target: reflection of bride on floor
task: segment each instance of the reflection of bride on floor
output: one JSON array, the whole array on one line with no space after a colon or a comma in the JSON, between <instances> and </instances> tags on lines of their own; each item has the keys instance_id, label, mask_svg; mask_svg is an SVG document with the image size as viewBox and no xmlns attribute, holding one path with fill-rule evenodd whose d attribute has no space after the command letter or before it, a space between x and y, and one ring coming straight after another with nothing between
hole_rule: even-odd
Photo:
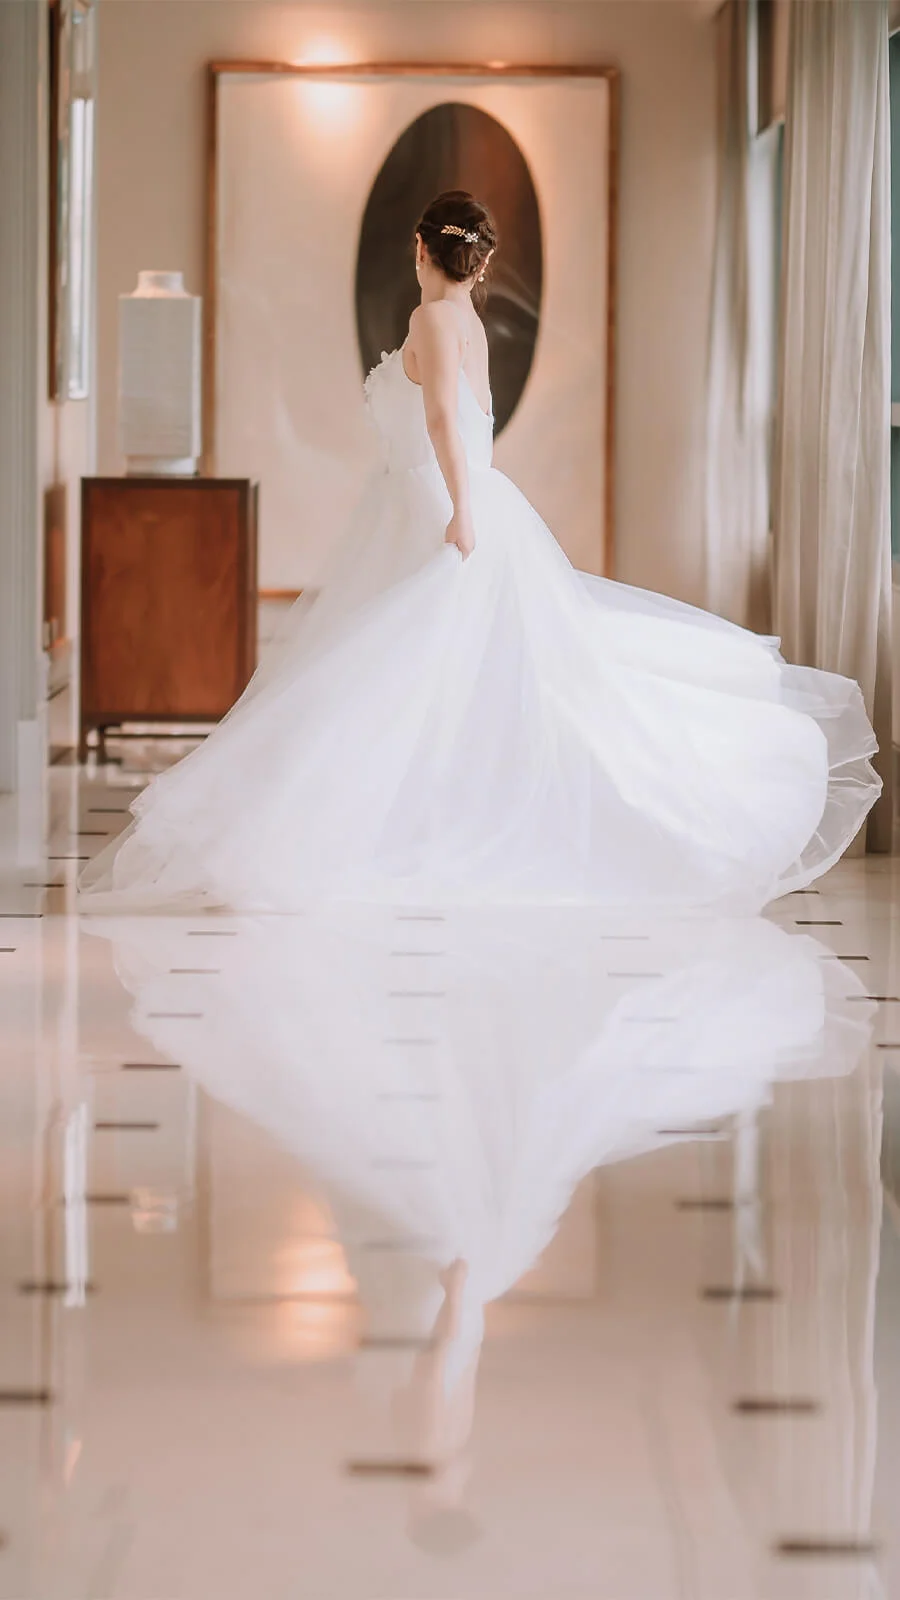
<instances>
[{"instance_id":1,"label":"reflection of bride on floor","mask_svg":"<svg viewBox=\"0 0 900 1600\"><path fill-rule=\"evenodd\" d=\"M484 1307L518 1283L548 1245L579 1181L595 1167L655 1149L689 1131L765 1104L775 1079L849 1072L869 1036L859 980L811 939L790 936L766 920L684 920L647 926L587 909L433 913L427 918L350 908L317 918L233 919L215 941L215 971L192 975L197 947L188 918L88 921L82 926L112 942L118 977L134 997L133 1025L217 1099L251 1120L297 1157L303 1181L325 1198L366 1318L356 1373L370 1426L353 1445L352 1462L360 1472L406 1465L416 1511L416 1537L437 1546L465 1539L471 1528L455 1503L464 1492Z\"/></svg>"},{"instance_id":2,"label":"reflection of bride on floor","mask_svg":"<svg viewBox=\"0 0 900 1600\"><path fill-rule=\"evenodd\" d=\"M497 243L490 215L473 197L452 192L429 205L417 228L417 271L423 294L402 349L386 354L365 385L384 458L320 595L298 603L281 643L222 725L181 764L157 778L134 804L135 822L83 875L86 909L214 907L296 911L324 896L412 903L558 902L691 904L745 912L818 876L841 856L881 787L868 760L876 745L856 685L832 674L785 665L773 643L679 603L575 572L537 513L492 462L493 436L486 336L471 297Z\"/></svg>"}]
</instances>

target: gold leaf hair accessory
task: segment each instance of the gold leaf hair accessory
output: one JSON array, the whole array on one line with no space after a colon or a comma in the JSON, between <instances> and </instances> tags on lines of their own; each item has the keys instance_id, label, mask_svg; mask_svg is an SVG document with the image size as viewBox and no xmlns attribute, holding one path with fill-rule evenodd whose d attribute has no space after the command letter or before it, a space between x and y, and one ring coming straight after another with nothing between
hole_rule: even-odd
<instances>
[{"instance_id":1,"label":"gold leaf hair accessory","mask_svg":"<svg viewBox=\"0 0 900 1600\"><path fill-rule=\"evenodd\" d=\"M477 231L467 230L457 225L447 224L440 229L441 234L458 236L462 238L468 243L473 244L477 242L479 236Z\"/></svg>"}]
</instances>

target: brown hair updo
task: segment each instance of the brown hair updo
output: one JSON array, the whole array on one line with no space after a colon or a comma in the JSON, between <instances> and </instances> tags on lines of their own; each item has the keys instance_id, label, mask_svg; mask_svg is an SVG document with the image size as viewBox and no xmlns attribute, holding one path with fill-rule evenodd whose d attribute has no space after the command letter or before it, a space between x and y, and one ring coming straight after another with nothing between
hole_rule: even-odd
<instances>
[{"instance_id":1,"label":"brown hair updo","mask_svg":"<svg viewBox=\"0 0 900 1600\"><path fill-rule=\"evenodd\" d=\"M451 282L464 282L479 275L498 242L496 226L488 208L466 191L452 189L437 196L426 208L416 228L432 260Z\"/></svg>"}]
</instances>

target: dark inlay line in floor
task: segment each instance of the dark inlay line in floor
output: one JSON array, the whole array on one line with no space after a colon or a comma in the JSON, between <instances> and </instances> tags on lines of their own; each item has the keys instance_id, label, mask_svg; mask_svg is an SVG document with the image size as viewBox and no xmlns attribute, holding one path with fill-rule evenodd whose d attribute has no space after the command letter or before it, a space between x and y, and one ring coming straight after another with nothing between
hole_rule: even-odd
<instances>
[{"instance_id":1,"label":"dark inlay line in floor","mask_svg":"<svg viewBox=\"0 0 900 1600\"><path fill-rule=\"evenodd\" d=\"M0 954L7 953L16 953L16 947L0 947Z\"/></svg>"},{"instance_id":2,"label":"dark inlay line in floor","mask_svg":"<svg viewBox=\"0 0 900 1600\"><path fill-rule=\"evenodd\" d=\"M846 997L847 1002L858 1001L872 1001L882 1003L900 1003L900 996L880 995L875 995L867 994L865 995L855 995Z\"/></svg>"},{"instance_id":3,"label":"dark inlay line in floor","mask_svg":"<svg viewBox=\"0 0 900 1600\"><path fill-rule=\"evenodd\" d=\"M83 1284L47 1279L49 1280L26 1280L19 1283L18 1292L24 1295L37 1295L50 1297L63 1295L75 1290L83 1289L87 1293L96 1293L96 1287L91 1281Z\"/></svg>"},{"instance_id":4,"label":"dark inlay line in floor","mask_svg":"<svg viewBox=\"0 0 900 1600\"><path fill-rule=\"evenodd\" d=\"M843 926L842 920L838 919L794 919L795 925L799 926L816 927L822 927Z\"/></svg>"},{"instance_id":5,"label":"dark inlay line in floor","mask_svg":"<svg viewBox=\"0 0 900 1600\"><path fill-rule=\"evenodd\" d=\"M632 971L608 971L607 976L611 978L618 979L652 978L657 979L664 975L660 972Z\"/></svg>"},{"instance_id":6,"label":"dark inlay line in floor","mask_svg":"<svg viewBox=\"0 0 900 1600\"><path fill-rule=\"evenodd\" d=\"M656 1136L691 1139L697 1139L707 1137L713 1137L717 1138L723 1135L726 1130L722 1125L706 1126L692 1128L663 1128L655 1130Z\"/></svg>"},{"instance_id":7,"label":"dark inlay line in floor","mask_svg":"<svg viewBox=\"0 0 900 1600\"><path fill-rule=\"evenodd\" d=\"M861 962L870 960L869 955L854 955L838 953L823 955L820 959L825 960L832 960L846 962Z\"/></svg>"},{"instance_id":8,"label":"dark inlay line in floor","mask_svg":"<svg viewBox=\"0 0 900 1600\"><path fill-rule=\"evenodd\" d=\"M425 998L434 999L446 997L446 991L430 991L401 990L397 991L388 991L388 998Z\"/></svg>"},{"instance_id":9,"label":"dark inlay line in floor","mask_svg":"<svg viewBox=\"0 0 900 1600\"><path fill-rule=\"evenodd\" d=\"M66 887L65 883L55 882L47 882L43 883L33 882L25 882L21 887L28 889L48 890L55 889L62 889Z\"/></svg>"},{"instance_id":10,"label":"dark inlay line in floor","mask_svg":"<svg viewBox=\"0 0 900 1600\"><path fill-rule=\"evenodd\" d=\"M73 855L47 855L47 862L61 862L68 861L83 862L88 861L92 858L87 855Z\"/></svg>"},{"instance_id":11,"label":"dark inlay line in floor","mask_svg":"<svg viewBox=\"0 0 900 1600\"><path fill-rule=\"evenodd\" d=\"M865 1539L842 1539L825 1537L821 1539L799 1538L786 1538L778 1540L773 1547L776 1553L785 1557L820 1558L855 1558L871 1559L878 1554L879 1547L876 1541Z\"/></svg>"},{"instance_id":12,"label":"dark inlay line in floor","mask_svg":"<svg viewBox=\"0 0 900 1600\"><path fill-rule=\"evenodd\" d=\"M792 891L785 897L792 897L796 895L819 895L821 891L813 888L806 888Z\"/></svg>"},{"instance_id":13,"label":"dark inlay line in floor","mask_svg":"<svg viewBox=\"0 0 900 1600\"><path fill-rule=\"evenodd\" d=\"M88 807L87 811L89 815L98 814L120 814L125 815L129 814L130 807Z\"/></svg>"},{"instance_id":14,"label":"dark inlay line in floor","mask_svg":"<svg viewBox=\"0 0 900 1600\"><path fill-rule=\"evenodd\" d=\"M105 838L110 836L108 830L81 830L72 836L76 838L94 837Z\"/></svg>"},{"instance_id":15,"label":"dark inlay line in floor","mask_svg":"<svg viewBox=\"0 0 900 1600\"><path fill-rule=\"evenodd\" d=\"M20 1389L0 1389L0 1406L46 1406L53 1402L53 1393L47 1388L22 1388Z\"/></svg>"},{"instance_id":16,"label":"dark inlay line in floor","mask_svg":"<svg viewBox=\"0 0 900 1600\"><path fill-rule=\"evenodd\" d=\"M880 1050L900 1050L900 1041L896 1042L880 1042L876 1044L876 1048Z\"/></svg>"},{"instance_id":17,"label":"dark inlay line in floor","mask_svg":"<svg viewBox=\"0 0 900 1600\"><path fill-rule=\"evenodd\" d=\"M131 1202L131 1195L127 1193L88 1193L83 1196L83 1204L90 1206L128 1206Z\"/></svg>"},{"instance_id":18,"label":"dark inlay line in floor","mask_svg":"<svg viewBox=\"0 0 900 1600\"><path fill-rule=\"evenodd\" d=\"M170 975L221 975L221 969L181 968L173 968L169 970Z\"/></svg>"},{"instance_id":19,"label":"dark inlay line in floor","mask_svg":"<svg viewBox=\"0 0 900 1600\"><path fill-rule=\"evenodd\" d=\"M732 1302L736 1301L757 1302L771 1302L780 1298L779 1291L772 1286L751 1284L742 1286L714 1285L704 1287L701 1291L701 1297L705 1300L713 1302Z\"/></svg>"},{"instance_id":20,"label":"dark inlay line in floor","mask_svg":"<svg viewBox=\"0 0 900 1600\"><path fill-rule=\"evenodd\" d=\"M811 1398L779 1397L742 1397L733 1402L733 1410L740 1415L757 1416L813 1415L821 1411L821 1403Z\"/></svg>"},{"instance_id":21,"label":"dark inlay line in floor","mask_svg":"<svg viewBox=\"0 0 900 1600\"><path fill-rule=\"evenodd\" d=\"M157 1020L198 1020L203 1018L204 1013L192 1012L149 1012L146 1014L148 1019Z\"/></svg>"},{"instance_id":22,"label":"dark inlay line in floor","mask_svg":"<svg viewBox=\"0 0 900 1600\"><path fill-rule=\"evenodd\" d=\"M435 1476L435 1466L424 1462L392 1460L376 1461L351 1461L346 1462L346 1473L355 1476L390 1476L406 1478L414 1477L418 1478Z\"/></svg>"},{"instance_id":23,"label":"dark inlay line in floor","mask_svg":"<svg viewBox=\"0 0 900 1600\"><path fill-rule=\"evenodd\" d=\"M138 1062L127 1062L121 1064L121 1071L181 1071L180 1064L167 1062L142 1063Z\"/></svg>"},{"instance_id":24,"label":"dark inlay line in floor","mask_svg":"<svg viewBox=\"0 0 900 1600\"><path fill-rule=\"evenodd\" d=\"M677 1209L681 1211L698 1211L731 1212L738 1208L734 1199L727 1197L702 1197L690 1198L677 1199L675 1203Z\"/></svg>"},{"instance_id":25,"label":"dark inlay line in floor","mask_svg":"<svg viewBox=\"0 0 900 1600\"><path fill-rule=\"evenodd\" d=\"M40 920L43 916L43 912L8 912L0 911L0 919L19 920Z\"/></svg>"},{"instance_id":26,"label":"dark inlay line in floor","mask_svg":"<svg viewBox=\"0 0 900 1600\"><path fill-rule=\"evenodd\" d=\"M140 1120L127 1121L101 1120L94 1123L95 1130L102 1131L157 1131L161 1126L158 1121Z\"/></svg>"}]
</instances>

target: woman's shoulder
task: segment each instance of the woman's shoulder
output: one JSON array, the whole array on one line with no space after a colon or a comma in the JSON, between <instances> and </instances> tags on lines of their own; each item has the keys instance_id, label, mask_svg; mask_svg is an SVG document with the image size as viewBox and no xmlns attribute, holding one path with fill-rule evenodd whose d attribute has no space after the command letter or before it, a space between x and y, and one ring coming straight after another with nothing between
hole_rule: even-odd
<instances>
[{"instance_id":1,"label":"woman's shoulder","mask_svg":"<svg viewBox=\"0 0 900 1600\"><path fill-rule=\"evenodd\" d=\"M465 342L465 335L459 310L448 300L436 300L418 305L412 313L409 322L409 337L413 340L420 336L427 338L454 339L461 349Z\"/></svg>"}]
</instances>

